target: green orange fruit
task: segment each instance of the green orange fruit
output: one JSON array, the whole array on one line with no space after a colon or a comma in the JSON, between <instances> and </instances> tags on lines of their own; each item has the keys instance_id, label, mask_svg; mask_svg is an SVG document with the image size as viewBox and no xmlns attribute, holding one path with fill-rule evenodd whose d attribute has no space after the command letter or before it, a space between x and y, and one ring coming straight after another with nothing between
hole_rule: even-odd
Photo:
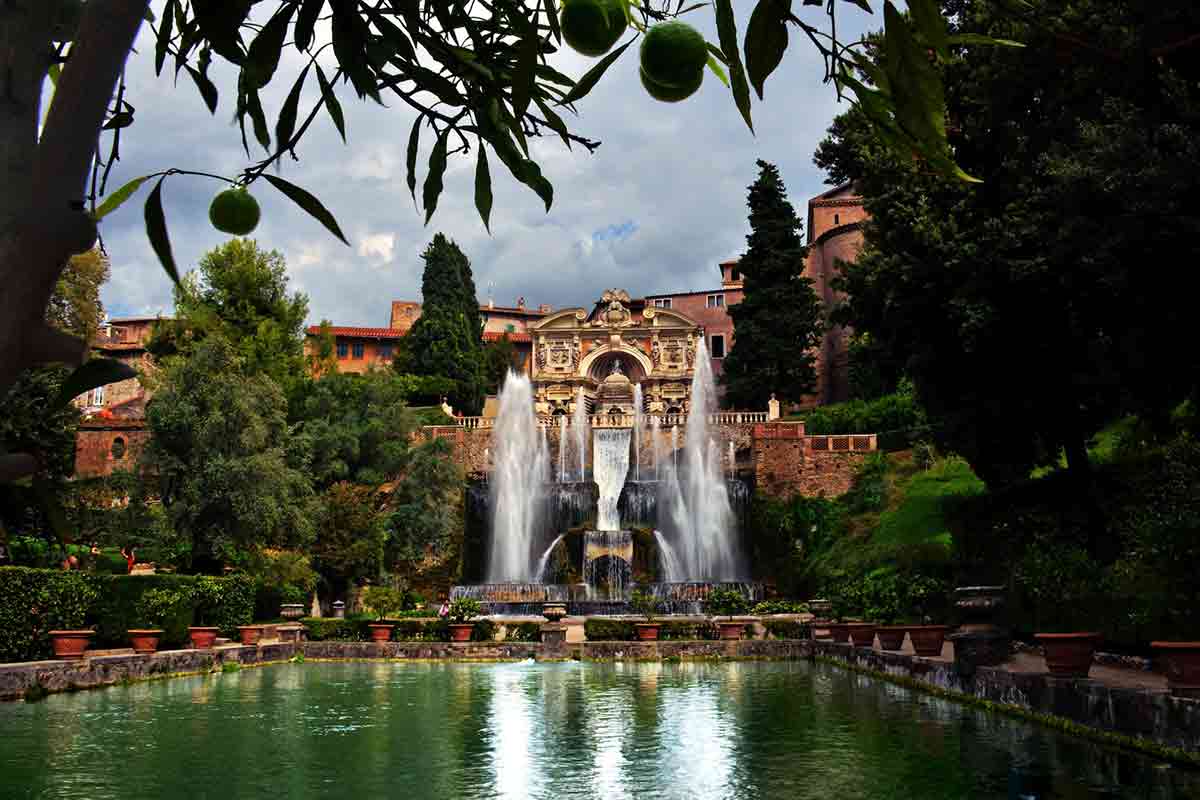
<instances>
[{"instance_id":1,"label":"green orange fruit","mask_svg":"<svg viewBox=\"0 0 1200 800\"><path fill-rule=\"evenodd\" d=\"M209 211L210 221L217 230L237 236L244 236L255 230L260 218L260 209L257 202L244 187L234 187L221 192L213 199Z\"/></svg>"},{"instance_id":2,"label":"green orange fruit","mask_svg":"<svg viewBox=\"0 0 1200 800\"><path fill-rule=\"evenodd\" d=\"M563 0L560 20L560 25L563 37L569 46L583 55L594 57L607 53L618 40L628 25L621 0Z\"/></svg>"},{"instance_id":3,"label":"green orange fruit","mask_svg":"<svg viewBox=\"0 0 1200 800\"><path fill-rule=\"evenodd\" d=\"M667 87L682 88L696 83L696 76L704 67L708 59L708 50L704 37L693 27L677 20L657 24L650 28L643 38L640 52L641 66L648 78L656 84Z\"/></svg>"},{"instance_id":4,"label":"green orange fruit","mask_svg":"<svg viewBox=\"0 0 1200 800\"><path fill-rule=\"evenodd\" d=\"M703 69L697 72L693 83L683 87L670 87L657 83L647 75L644 69L639 69L642 84L647 91L654 99L664 102L678 102L692 95L701 85L704 75Z\"/></svg>"}]
</instances>

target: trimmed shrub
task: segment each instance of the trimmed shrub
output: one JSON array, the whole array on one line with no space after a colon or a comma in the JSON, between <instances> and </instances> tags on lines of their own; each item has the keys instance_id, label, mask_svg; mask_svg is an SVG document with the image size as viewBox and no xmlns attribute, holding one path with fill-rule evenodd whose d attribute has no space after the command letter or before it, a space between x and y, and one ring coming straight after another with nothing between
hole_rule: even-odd
<instances>
[{"instance_id":1,"label":"trimmed shrub","mask_svg":"<svg viewBox=\"0 0 1200 800\"><path fill-rule=\"evenodd\" d=\"M508 626L506 633L506 641L525 642L536 642L540 641L541 635L541 627L540 623L534 622L523 622Z\"/></svg>"},{"instance_id":2,"label":"trimmed shrub","mask_svg":"<svg viewBox=\"0 0 1200 800\"><path fill-rule=\"evenodd\" d=\"M93 606L98 595L96 583L91 576L83 573L16 567L0 567L0 661L28 661L49 658L53 654L47 631L58 629L77 629L85 626L88 612Z\"/></svg>"},{"instance_id":3,"label":"trimmed shrub","mask_svg":"<svg viewBox=\"0 0 1200 800\"><path fill-rule=\"evenodd\" d=\"M498 627L491 619L484 619L475 622L472 630L471 641L479 642L484 641L494 641Z\"/></svg>"},{"instance_id":4,"label":"trimmed shrub","mask_svg":"<svg viewBox=\"0 0 1200 800\"><path fill-rule=\"evenodd\" d=\"M368 623L375 620L365 617L351 617L344 618L317 618L307 617L300 620L307 630L308 639L314 641L369 641L369 632ZM401 638L396 630L396 639Z\"/></svg>"},{"instance_id":5,"label":"trimmed shrub","mask_svg":"<svg viewBox=\"0 0 1200 800\"><path fill-rule=\"evenodd\" d=\"M25 661L49 658L52 652L47 633L51 629L94 627L97 632L95 646L127 646L127 629L162 626L164 645L178 645L186 641L186 630L199 616L222 628L222 633L235 634L237 625L251 622L254 601L253 584L244 576L223 577L159 575L110 575L61 570L6 567L0 568L0 661Z\"/></svg>"},{"instance_id":6,"label":"trimmed shrub","mask_svg":"<svg viewBox=\"0 0 1200 800\"><path fill-rule=\"evenodd\" d=\"M808 623L803 623L797 620L789 620L770 619L762 621L769 638L780 639L810 639L810 627Z\"/></svg>"},{"instance_id":7,"label":"trimmed shrub","mask_svg":"<svg viewBox=\"0 0 1200 800\"><path fill-rule=\"evenodd\" d=\"M629 641L635 639L636 635L635 623L632 621L608 619L590 618L585 621L585 638L590 641Z\"/></svg>"}]
</instances>

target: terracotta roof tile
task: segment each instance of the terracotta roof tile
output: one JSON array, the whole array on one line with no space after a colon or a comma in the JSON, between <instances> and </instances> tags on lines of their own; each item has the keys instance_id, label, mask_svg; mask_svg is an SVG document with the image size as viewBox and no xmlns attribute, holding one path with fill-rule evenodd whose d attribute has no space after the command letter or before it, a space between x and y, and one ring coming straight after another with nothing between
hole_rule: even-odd
<instances>
[{"instance_id":1,"label":"terracotta roof tile","mask_svg":"<svg viewBox=\"0 0 1200 800\"><path fill-rule=\"evenodd\" d=\"M407 331L402 329L371 327L331 326L330 331L335 336L399 339L403 337ZM321 326L309 326L306 331L311 335L319 335L321 331Z\"/></svg>"}]
</instances>

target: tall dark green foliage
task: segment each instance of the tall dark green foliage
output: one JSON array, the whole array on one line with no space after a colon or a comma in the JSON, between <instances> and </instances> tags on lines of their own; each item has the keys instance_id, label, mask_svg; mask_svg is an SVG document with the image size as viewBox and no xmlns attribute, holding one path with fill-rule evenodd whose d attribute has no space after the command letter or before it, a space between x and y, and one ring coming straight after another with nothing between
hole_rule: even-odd
<instances>
[{"instance_id":1,"label":"tall dark green foliage","mask_svg":"<svg viewBox=\"0 0 1200 800\"><path fill-rule=\"evenodd\" d=\"M806 251L801 239L802 224L786 196L786 189L775 166L759 159L760 176L749 189L750 233L747 237L748 248L738 265L744 277L745 293L742 302L728 308L735 325L733 346L725 360L723 372L727 403L738 408L761 407L772 393L782 401L796 401L816 388L815 350L821 339L823 327L820 304L810 279L802 276Z\"/></svg>"},{"instance_id":2,"label":"tall dark green foliage","mask_svg":"<svg viewBox=\"0 0 1200 800\"><path fill-rule=\"evenodd\" d=\"M417 375L446 377L456 382L456 388L451 397L451 404L469 414L477 414L482 409L485 382L482 325L469 261L455 243L439 232L421 255L425 263L422 285L423 313L407 335L396 364L398 372Z\"/></svg>"},{"instance_id":3,"label":"tall dark green foliage","mask_svg":"<svg viewBox=\"0 0 1200 800\"><path fill-rule=\"evenodd\" d=\"M192 568L208 571L263 546L282 547L303 545L313 534L312 482L308 474L307 441L293 434L286 417L286 404L280 388L266 375L246 373L243 363L223 336L209 335L188 359L177 359L167 368L163 386L147 407L147 423L152 436L145 452L148 465L158 476L162 500L173 529L191 542Z\"/></svg>"},{"instance_id":4,"label":"tall dark green foliage","mask_svg":"<svg viewBox=\"0 0 1200 800\"><path fill-rule=\"evenodd\" d=\"M1195 260L1200 243L1194 210L1200 193L1200 94L1194 46L1171 49L1156 61L1147 53L1200 27L1200 9L1181 1L1152 4L1080 0L1039 1L1036 25L1010 15L997 2L954 2L955 33L983 33L1024 41L1026 48L974 48L959 54L944 69L956 160L984 183L972 186L940 178L919 161L897 158L879 147L856 109L839 118L815 158L834 180L855 178L871 216L863 252L843 280L850 299L839 320L870 336L882 360L913 378L921 405L938 421L941 444L964 455L982 478L993 486L1021 479L1036 465L1055 463L1062 452L1076 475L1088 476L1087 440L1108 421L1131 411L1148 420L1164 420L1169 410L1196 391L1200 360L1197 350L1166 345L1195 338L1187 274L1166 266ZM1087 31L1078 45L1062 31Z\"/></svg>"}]
</instances>

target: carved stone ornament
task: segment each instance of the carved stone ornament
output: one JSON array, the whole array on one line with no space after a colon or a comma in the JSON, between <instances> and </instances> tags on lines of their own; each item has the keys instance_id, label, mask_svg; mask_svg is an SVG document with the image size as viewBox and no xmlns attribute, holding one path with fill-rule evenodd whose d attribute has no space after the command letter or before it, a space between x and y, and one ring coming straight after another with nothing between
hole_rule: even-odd
<instances>
[{"instance_id":1,"label":"carved stone ornament","mask_svg":"<svg viewBox=\"0 0 1200 800\"><path fill-rule=\"evenodd\" d=\"M633 318L626 306L630 301L629 293L622 289L611 289L604 292L601 301L607 305L598 315L600 322L604 325L611 328L619 328L628 327L634 324Z\"/></svg>"}]
</instances>

